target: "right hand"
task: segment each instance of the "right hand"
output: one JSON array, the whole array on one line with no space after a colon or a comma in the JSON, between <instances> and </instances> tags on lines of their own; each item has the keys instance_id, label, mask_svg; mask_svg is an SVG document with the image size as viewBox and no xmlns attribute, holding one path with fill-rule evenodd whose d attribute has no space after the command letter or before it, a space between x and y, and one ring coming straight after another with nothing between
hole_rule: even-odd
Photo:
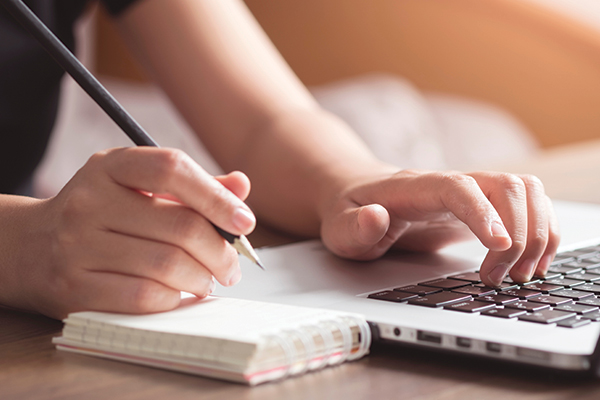
<instances>
[{"instance_id":1,"label":"right hand","mask_svg":"<svg viewBox=\"0 0 600 400\"><path fill-rule=\"evenodd\" d=\"M31 241L17 251L18 268L13 271L22 299L15 306L34 310L55 318L64 318L70 311L93 310L132 313L158 312L174 308L180 303L180 291L186 291L203 298L214 290L214 279L226 286L236 284L241 276L237 253L215 230L211 222L234 235L249 234L255 226L255 217L243 201L249 194L250 182L244 174L237 172L218 177L211 176L189 157L179 150L138 147L103 151L94 155L57 196L41 203L42 221L38 231L31 233Z\"/></svg>"},{"instance_id":2,"label":"right hand","mask_svg":"<svg viewBox=\"0 0 600 400\"><path fill-rule=\"evenodd\" d=\"M542 183L534 176L492 172L463 173L454 171L434 172L411 170L394 171L391 167L390 172L386 171L359 179L333 195L323 210L322 236L327 247L342 257L365 260L377 258L393 246L412 251L434 251L450 244L477 237L489 251L480 268L480 276L484 284L495 287L500 285L508 272L515 282L528 282L534 275L545 276L560 242L558 223L550 200L545 193Z\"/></svg>"}]
</instances>

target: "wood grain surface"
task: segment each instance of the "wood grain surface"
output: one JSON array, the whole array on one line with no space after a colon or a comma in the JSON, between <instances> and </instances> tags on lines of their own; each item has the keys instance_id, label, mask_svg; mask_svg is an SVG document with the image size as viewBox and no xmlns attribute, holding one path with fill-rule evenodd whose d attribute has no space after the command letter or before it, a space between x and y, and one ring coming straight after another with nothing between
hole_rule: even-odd
<instances>
[{"instance_id":1,"label":"wood grain surface","mask_svg":"<svg viewBox=\"0 0 600 400\"><path fill-rule=\"evenodd\" d=\"M15 399L184 399L254 399L259 400L282 399L379 399L383 398L406 399L537 399L596 399L600 397L600 386L596 380L578 376L566 376L553 372L478 359L387 345L376 347L371 355L359 361L295 378L250 388L242 385L113 361L55 351L50 339L61 332L62 323L43 317L0 308L0 398L4 400Z\"/></svg>"},{"instance_id":2,"label":"wood grain surface","mask_svg":"<svg viewBox=\"0 0 600 400\"><path fill-rule=\"evenodd\" d=\"M416 400L521 399L525 400L568 399L600 399L600 381L582 376L561 374L556 372L474 358L388 345L377 346L369 356L361 360L292 379L251 388L242 385L113 361L55 351L51 338L60 334L63 323L41 316L0 308L0 400L57 399L253 399L260 400L283 399L411 399ZM536 173L544 180L550 195L576 200L600 202L600 156L600 140L547 151L534 159L505 168L522 173ZM262 227L251 237L256 247L295 240Z\"/></svg>"}]
</instances>

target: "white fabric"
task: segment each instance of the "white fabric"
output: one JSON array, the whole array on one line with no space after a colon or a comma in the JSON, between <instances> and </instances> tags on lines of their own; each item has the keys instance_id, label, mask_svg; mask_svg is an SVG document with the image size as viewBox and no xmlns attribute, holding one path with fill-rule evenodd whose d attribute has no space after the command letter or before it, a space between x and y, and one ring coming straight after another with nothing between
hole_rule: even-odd
<instances>
[{"instance_id":1,"label":"white fabric","mask_svg":"<svg viewBox=\"0 0 600 400\"><path fill-rule=\"evenodd\" d=\"M369 75L313 89L313 93L321 105L347 121L369 146L380 159L407 168L444 169L468 170L489 168L495 165L530 156L539 148L525 127L507 113L496 107L480 102L447 95L422 93L407 81L391 75Z\"/></svg>"}]
</instances>

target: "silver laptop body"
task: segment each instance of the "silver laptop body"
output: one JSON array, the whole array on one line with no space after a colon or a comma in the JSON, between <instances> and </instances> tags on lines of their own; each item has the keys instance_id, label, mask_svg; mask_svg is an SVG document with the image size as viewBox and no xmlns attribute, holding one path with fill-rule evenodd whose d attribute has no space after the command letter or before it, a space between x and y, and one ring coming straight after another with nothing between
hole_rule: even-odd
<instances>
[{"instance_id":1,"label":"silver laptop body","mask_svg":"<svg viewBox=\"0 0 600 400\"><path fill-rule=\"evenodd\" d=\"M261 270L242 259L243 280L233 288L218 287L214 295L348 311L363 314L371 324L373 332L380 339L436 349L440 349L567 370L589 370L595 362L594 352L600 331L600 322L593 322L577 328L560 327L553 323L546 324L523 321L516 318L507 319L448 310L441 307L435 308L369 298L370 294L467 272L476 271L486 252L482 245L475 241L454 245L436 254L391 253L376 261L362 262L343 260L329 253L319 241L309 241L289 245L259 249L259 255L267 270ZM562 238L560 252L600 244L600 205L556 201L555 206L561 226Z\"/></svg>"}]
</instances>

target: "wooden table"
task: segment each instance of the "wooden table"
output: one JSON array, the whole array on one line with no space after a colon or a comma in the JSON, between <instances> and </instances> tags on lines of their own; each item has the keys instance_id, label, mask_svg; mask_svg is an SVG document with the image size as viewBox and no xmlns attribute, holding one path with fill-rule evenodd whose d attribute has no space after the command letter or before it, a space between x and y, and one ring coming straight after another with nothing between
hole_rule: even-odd
<instances>
[{"instance_id":1,"label":"wooden table","mask_svg":"<svg viewBox=\"0 0 600 400\"><path fill-rule=\"evenodd\" d=\"M51 343L51 337L59 335L63 323L43 317L0 308L0 399L166 399L254 399L259 400L282 399L431 399L566 399L600 399L600 381L577 376L566 376L562 374L479 359L393 346L377 346L370 356L356 362L276 383L267 384L253 388L199 377L56 351ZM600 141L550 151L522 164L506 167L516 173L535 173L545 181L549 193L556 198L600 202ZM263 235L263 241L256 235L254 243L265 244L274 240L273 236Z\"/></svg>"}]
</instances>

